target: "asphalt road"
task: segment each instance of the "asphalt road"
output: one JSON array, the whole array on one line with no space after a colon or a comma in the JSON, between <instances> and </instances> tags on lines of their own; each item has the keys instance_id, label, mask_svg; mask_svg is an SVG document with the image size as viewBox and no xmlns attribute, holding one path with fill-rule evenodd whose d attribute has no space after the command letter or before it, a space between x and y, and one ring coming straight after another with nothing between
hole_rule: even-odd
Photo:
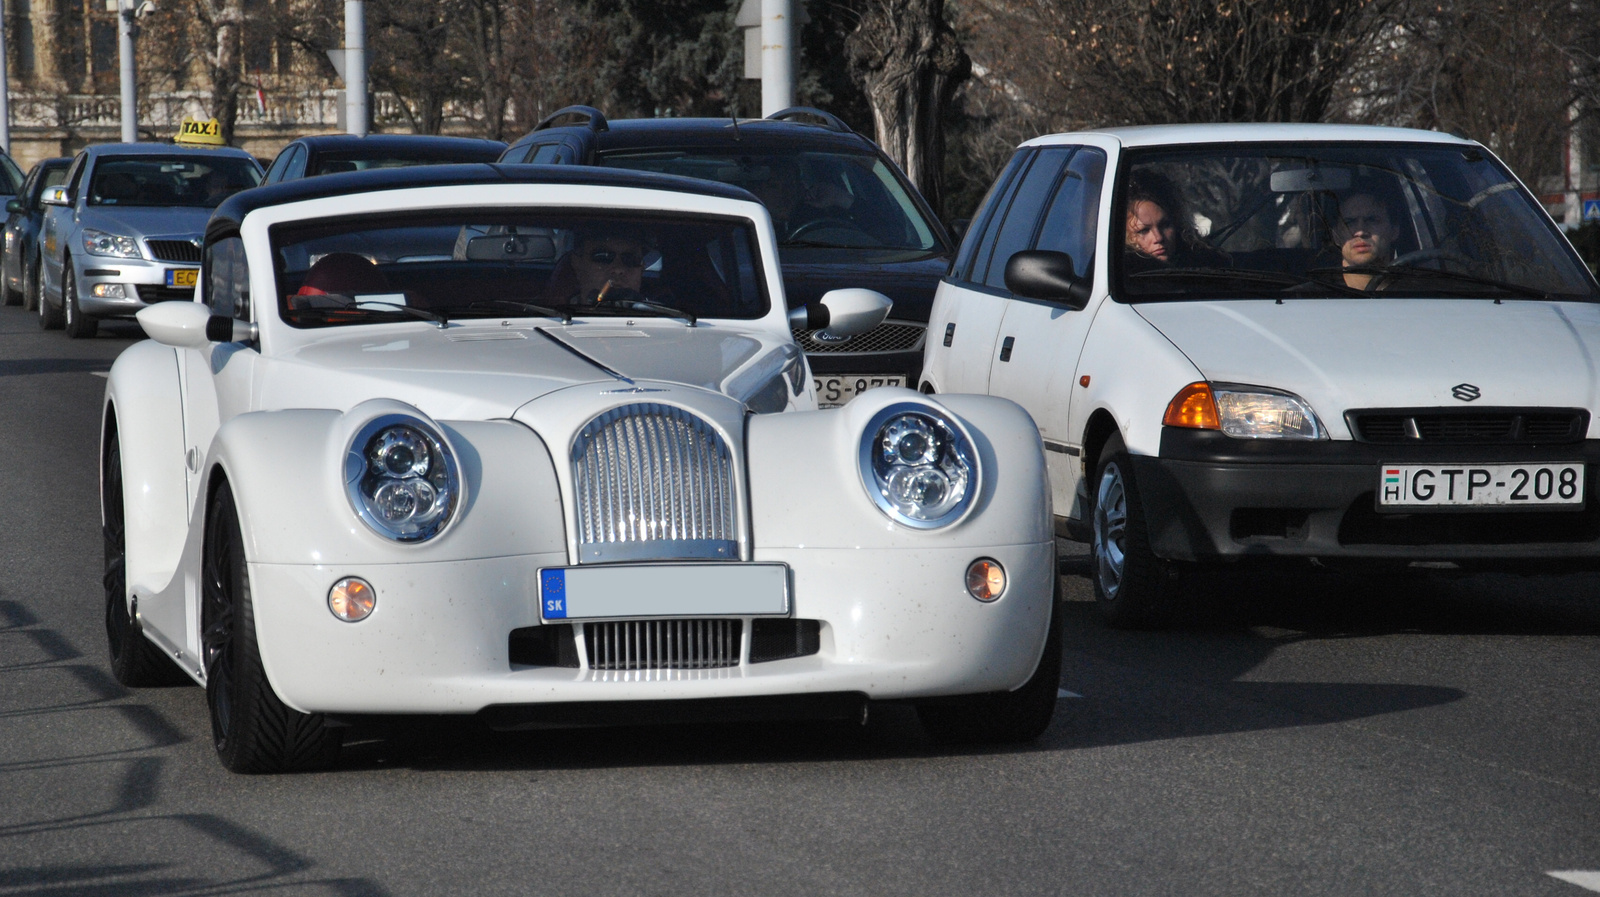
<instances>
[{"instance_id":1,"label":"asphalt road","mask_svg":"<svg viewBox=\"0 0 1600 897\"><path fill-rule=\"evenodd\" d=\"M1070 576L1063 689L1057 721L1036 745L1005 751L947 751L930 745L907 710L881 707L862 730L815 725L676 727L502 735L453 721L361 736L335 772L288 777L235 777L213 759L203 695L196 686L127 692L109 677L102 624L95 456L103 373L138 330L112 324L88 342L39 331L31 314L0 308L0 895L286 894L679 894L1582 895L1586 889L1549 873L1600 886L1600 577L1464 577L1428 571L1382 581L1313 570L1214 580L1177 629L1156 633L1111 632L1094 620L1086 580Z\"/></svg>"}]
</instances>

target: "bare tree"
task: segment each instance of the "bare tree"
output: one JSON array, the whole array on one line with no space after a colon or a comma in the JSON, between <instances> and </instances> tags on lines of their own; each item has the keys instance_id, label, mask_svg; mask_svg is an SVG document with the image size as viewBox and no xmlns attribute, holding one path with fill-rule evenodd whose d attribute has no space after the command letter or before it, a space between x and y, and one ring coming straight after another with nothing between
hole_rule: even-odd
<instances>
[{"instance_id":1,"label":"bare tree","mask_svg":"<svg viewBox=\"0 0 1600 897\"><path fill-rule=\"evenodd\" d=\"M845 46L851 72L864 89L872 110L877 143L897 162L936 210L943 210L944 116L956 88L971 74L971 63L945 16L943 0L868 0Z\"/></svg>"},{"instance_id":2,"label":"bare tree","mask_svg":"<svg viewBox=\"0 0 1600 897\"><path fill-rule=\"evenodd\" d=\"M442 130L446 103L460 94L465 74L462 57L451 44L452 25L460 21L461 4L452 0L418 3L407 0L376 0L369 5L370 81L375 90L387 90L395 95L413 131L422 134L439 134Z\"/></svg>"},{"instance_id":3,"label":"bare tree","mask_svg":"<svg viewBox=\"0 0 1600 897\"><path fill-rule=\"evenodd\" d=\"M232 143L241 89L241 40L245 20L243 0L191 0L190 7L199 38L200 55L209 96L209 114L218 121L224 141Z\"/></svg>"}]
</instances>

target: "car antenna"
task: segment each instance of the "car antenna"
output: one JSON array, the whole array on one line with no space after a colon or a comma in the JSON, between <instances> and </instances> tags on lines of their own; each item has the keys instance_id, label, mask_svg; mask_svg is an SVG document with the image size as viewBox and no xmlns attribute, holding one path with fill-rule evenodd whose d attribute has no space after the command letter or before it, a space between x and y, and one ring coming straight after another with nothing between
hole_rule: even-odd
<instances>
[{"instance_id":1,"label":"car antenna","mask_svg":"<svg viewBox=\"0 0 1600 897\"><path fill-rule=\"evenodd\" d=\"M738 108L736 103L730 105L730 111L731 125L734 131L736 141L742 142L742 138L739 130L738 113Z\"/></svg>"}]
</instances>

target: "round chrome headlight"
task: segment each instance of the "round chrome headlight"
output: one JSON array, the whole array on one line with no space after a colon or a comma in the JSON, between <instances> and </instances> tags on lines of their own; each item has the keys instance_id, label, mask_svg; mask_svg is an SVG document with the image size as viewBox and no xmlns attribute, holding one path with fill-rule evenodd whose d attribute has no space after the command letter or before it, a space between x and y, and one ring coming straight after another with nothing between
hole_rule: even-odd
<instances>
[{"instance_id":1,"label":"round chrome headlight","mask_svg":"<svg viewBox=\"0 0 1600 897\"><path fill-rule=\"evenodd\" d=\"M357 433L346 453L345 472L347 495L358 516L379 534L399 542L420 542L436 536L448 523L461 497L461 476L454 457L442 436L431 426L418 418L391 413L372 420Z\"/></svg>"},{"instance_id":2,"label":"round chrome headlight","mask_svg":"<svg viewBox=\"0 0 1600 897\"><path fill-rule=\"evenodd\" d=\"M876 413L864 431L860 457L861 474L868 493L883 512L896 522L919 529L933 529L953 524L965 514L978 491L979 477L976 455L966 436L944 414L929 406L911 403L896 403Z\"/></svg>"}]
</instances>

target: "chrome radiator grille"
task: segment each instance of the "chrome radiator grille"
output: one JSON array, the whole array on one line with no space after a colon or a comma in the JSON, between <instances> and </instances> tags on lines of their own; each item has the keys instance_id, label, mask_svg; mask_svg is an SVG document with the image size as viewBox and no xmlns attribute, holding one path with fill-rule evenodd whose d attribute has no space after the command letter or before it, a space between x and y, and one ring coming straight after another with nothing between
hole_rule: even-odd
<instances>
[{"instance_id":1,"label":"chrome radiator grille","mask_svg":"<svg viewBox=\"0 0 1600 897\"><path fill-rule=\"evenodd\" d=\"M579 562L679 558L738 559L733 460L727 444L707 422L686 411L661 404L643 403L613 408L590 421L579 433L572 450Z\"/></svg>"},{"instance_id":2,"label":"chrome radiator grille","mask_svg":"<svg viewBox=\"0 0 1600 897\"><path fill-rule=\"evenodd\" d=\"M742 621L737 619L674 619L661 620L591 623L584 624L585 648L589 669L606 671L671 670L699 670L732 667L739 665L741 651Z\"/></svg>"}]
</instances>

